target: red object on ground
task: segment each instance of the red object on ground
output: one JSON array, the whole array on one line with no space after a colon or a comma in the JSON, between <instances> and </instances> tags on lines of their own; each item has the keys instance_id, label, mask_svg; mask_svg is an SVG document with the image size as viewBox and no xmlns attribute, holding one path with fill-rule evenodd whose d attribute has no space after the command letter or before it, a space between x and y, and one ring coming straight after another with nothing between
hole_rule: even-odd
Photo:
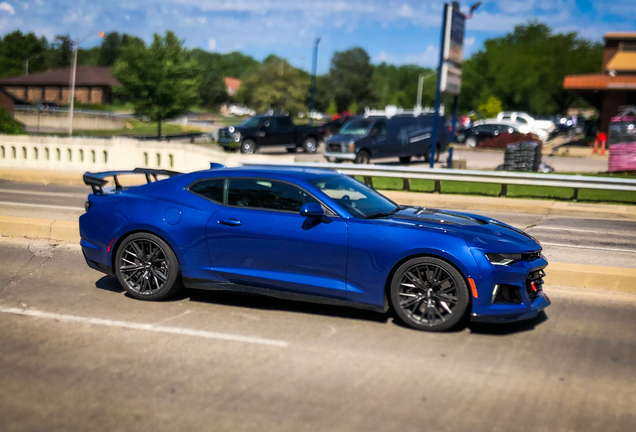
<instances>
[{"instance_id":1,"label":"red object on ground","mask_svg":"<svg viewBox=\"0 0 636 432\"><path fill-rule=\"evenodd\" d=\"M610 172L631 171L636 171L636 142L631 143L612 144L610 148L610 152L608 165L608 169Z\"/></svg>"}]
</instances>

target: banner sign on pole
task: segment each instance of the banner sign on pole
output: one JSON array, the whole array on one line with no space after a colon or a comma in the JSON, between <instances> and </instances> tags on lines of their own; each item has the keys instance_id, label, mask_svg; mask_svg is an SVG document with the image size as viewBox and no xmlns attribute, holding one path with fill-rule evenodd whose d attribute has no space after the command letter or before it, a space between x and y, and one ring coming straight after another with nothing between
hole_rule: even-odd
<instances>
[{"instance_id":1,"label":"banner sign on pole","mask_svg":"<svg viewBox=\"0 0 636 432\"><path fill-rule=\"evenodd\" d=\"M463 56L463 46L465 30L465 15L458 10L454 9L452 5L445 4L446 11L445 15L446 19L444 36L442 44L443 50L443 59L440 91L446 93L453 95L459 95L461 87L461 83Z\"/></svg>"}]
</instances>

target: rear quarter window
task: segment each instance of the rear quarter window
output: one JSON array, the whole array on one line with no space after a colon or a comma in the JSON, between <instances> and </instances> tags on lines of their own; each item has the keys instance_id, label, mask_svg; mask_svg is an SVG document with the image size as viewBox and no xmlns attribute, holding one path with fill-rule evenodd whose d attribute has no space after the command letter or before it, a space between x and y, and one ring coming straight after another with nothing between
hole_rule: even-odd
<instances>
[{"instance_id":1,"label":"rear quarter window","mask_svg":"<svg viewBox=\"0 0 636 432\"><path fill-rule=\"evenodd\" d=\"M189 191L195 194L219 203L223 203L224 199L224 191L225 179L207 179L198 182L192 185L188 189Z\"/></svg>"}]
</instances>

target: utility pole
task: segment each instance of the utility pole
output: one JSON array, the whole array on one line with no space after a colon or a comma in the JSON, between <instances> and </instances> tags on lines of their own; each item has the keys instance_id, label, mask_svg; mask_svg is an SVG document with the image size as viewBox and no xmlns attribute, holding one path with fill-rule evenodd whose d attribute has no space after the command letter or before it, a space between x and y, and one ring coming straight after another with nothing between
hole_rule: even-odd
<instances>
[{"instance_id":1,"label":"utility pole","mask_svg":"<svg viewBox=\"0 0 636 432\"><path fill-rule=\"evenodd\" d=\"M316 89L317 58L318 46L321 39L319 37L315 39L313 51L312 70L311 84L310 93L310 99L309 120L309 124L312 125L313 121L311 114L314 110L315 95Z\"/></svg>"}]
</instances>

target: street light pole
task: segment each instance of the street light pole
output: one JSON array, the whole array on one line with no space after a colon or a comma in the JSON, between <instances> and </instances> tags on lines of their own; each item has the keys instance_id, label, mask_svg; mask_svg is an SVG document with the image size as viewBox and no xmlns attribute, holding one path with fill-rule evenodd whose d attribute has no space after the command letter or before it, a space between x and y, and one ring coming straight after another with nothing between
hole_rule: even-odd
<instances>
[{"instance_id":1,"label":"street light pole","mask_svg":"<svg viewBox=\"0 0 636 432\"><path fill-rule=\"evenodd\" d=\"M76 78L77 60L79 44L89 38L94 33L91 33L82 40L76 39L74 44L73 61L71 71L71 79L70 77L71 84L70 95L69 128L69 136L72 136L73 132L73 123L74 101L74 97ZM104 32L99 32L98 35L101 39L105 36Z\"/></svg>"},{"instance_id":2,"label":"street light pole","mask_svg":"<svg viewBox=\"0 0 636 432\"><path fill-rule=\"evenodd\" d=\"M311 114L314 110L314 106L316 87L317 60L318 45L321 39L322 38L316 38L314 44L312 66L312 72L310 94L310 99L309 120L309 124L312 125L313 121Z\"/></svg>"},{"instance_id":3,"label":"street light pole","mask_svg":"<svg viewBox=\"0 0 636 432\"><path fill-rule=\"evenodd\" d=\"M69 122L69 136L72 136L73 132L73 123L74 101L74 95L76 78L77 56L79 44L79 39L76 39L74 46L73 61L71 72L71 80L70 99Z\"/></svg>"},{"instance_id":4,"label":"street light pole","mask_svg":"<svg viewBox=\"0 0 636 432\"><path fill-rule=\"evenodd\" d=\"M29 70L29 60L34 59L40 57L38 56L40 55L36 54L32 56L27 58L25 61L25 76L28 76Z\"/></svg>"}]
</instances>

